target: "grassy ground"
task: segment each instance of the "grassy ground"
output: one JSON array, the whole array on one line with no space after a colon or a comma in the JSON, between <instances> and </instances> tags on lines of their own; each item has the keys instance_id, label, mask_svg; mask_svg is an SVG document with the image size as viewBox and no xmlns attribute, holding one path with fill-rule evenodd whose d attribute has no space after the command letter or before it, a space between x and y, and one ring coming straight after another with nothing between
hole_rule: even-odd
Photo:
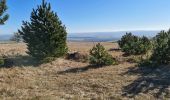
<instances>
[{"instance_id":1,"label":"grassy ground","mask_svg":"<svg viewBox=\"0 0 170 100\"><path fill-rule=\"evenodd\" d=\"M169 97L169 91L170 81L169 83L170 75L170 71L168 66L153 70L153 69L135 67L136 63L131 63L126 61L124 56L122 57L123 52L116 50L119 46L115 43L102 43L112 55L121 61L120 65L113 66L109 66L97 69L89 67L89 63L84 63L66 60L62 58L56 60L50 63L41 65L36 65L32 59L25 54L26 48L25 44L0 44L0 51L2 55L19 55L13 58L15 59L14 67L10 68L0 68L0 99L19 100L54 100L89 100L148 100L165 99ZM83 42L79 43L75 42L69 42L68 45L70 49L69 52L78 51L84 53L88 53L89 49L91 49L95 43L87 43Z\"/></svg>"}]
</instances>

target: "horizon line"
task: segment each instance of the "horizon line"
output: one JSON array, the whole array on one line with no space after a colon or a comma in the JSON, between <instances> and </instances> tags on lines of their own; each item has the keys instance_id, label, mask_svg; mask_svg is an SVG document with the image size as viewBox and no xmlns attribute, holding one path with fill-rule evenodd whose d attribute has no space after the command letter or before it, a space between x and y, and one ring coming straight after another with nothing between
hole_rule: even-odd
<instances>
[{"instance_id":1,"label":"horizon line","mask_svg":"<svg viewBox=\"0 0 170 100\"><path fill-rule=\"evenodd\" d=\"M160 31L164 30L167 31L169 29L154 29L156 30L152 29L150 30L148 29L144 30L140 29L138 30L123 30L109 31L93 31L79 32L67 32L70 33L97 33L110 32L129 32L142 31Z\"/></svg>"},{"instance_id":2,"label":"horizon line","mask_svg":"<svg viewBox=\"0 0 170 100\"><path fill-rule=\"evenodd\" d=\"M129 32L142 31L161 31L165 30L166 31L170 29L140 29L132 30L134 29L130 29L128 30L122 30L108 31L93 31L79 32L66 32L69 34L75 33L76 34L81 33L79 34L86 33L97 33L110 32L108 33L113 32ZM11 35L14 33L7 33L9 34L4 33L0 34L1 35Z\"/></svg>"}]
</instances>

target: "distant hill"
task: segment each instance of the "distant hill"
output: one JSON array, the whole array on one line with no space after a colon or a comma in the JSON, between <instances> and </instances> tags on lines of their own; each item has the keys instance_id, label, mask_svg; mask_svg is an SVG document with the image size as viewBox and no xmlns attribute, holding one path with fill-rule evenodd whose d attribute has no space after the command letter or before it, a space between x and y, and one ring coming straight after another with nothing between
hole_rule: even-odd
<instances>
[{"instance_id":1,"label":"distant hill","mask_svg":"<svg viewBox=\"0 0 170 100\"><path fill-rule=\"evenodd\" d=\"M12 36L12 34L9 34L5 35L0 35L0 41L8 41Z\"/></svg>"},{"instance_id":2,"label":"distant hill","mask_svg":"<svg viewBox=\"0 0 170 100\"><path fill-rule=\"evenodd\" d=\"M127 31L121 31L117 32L101 32L85 33L72 33L68 34L68 41L90 41L99 42L112 41L116 41L120 39L124 34L126 34ZM134 35L141 36L146 36L150 38L154 37L159 31L131 31Z\"/></svg>"},{"instance_id":3,"label":"distant hill","mask_svg":"<svg viewBox=\"0 0 170 100\"><path fill-rule=\"evenodd\" d=\"M68 35L68 39L66 40L71 41L79 41L94 42L101 42L112 41L116 41L120 39L127 31L120 31L118 32L97 32L81 33L69 33ZM134 34L138 36L143 36L143 35L152 38L150 37L154 37L159 31L130 31ZM7 34L9 35L0 35L0 41L9 41L9 40L12 36L12 34Z\"/></svg>"}]
</instances>

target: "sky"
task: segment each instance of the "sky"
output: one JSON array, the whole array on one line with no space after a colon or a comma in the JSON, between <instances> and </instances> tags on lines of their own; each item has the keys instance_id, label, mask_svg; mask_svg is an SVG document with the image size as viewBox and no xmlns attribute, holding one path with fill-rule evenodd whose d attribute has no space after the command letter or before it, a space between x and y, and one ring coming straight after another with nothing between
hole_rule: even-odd
<instances>
[{"instance_id":1,"label":"sky","mask_svg":"<svg viewBox=\"0 0 170 100\"><path fill-rule=\"evenodd\" d=\"M53 10L57 13L60 19L67 28L67 32L70 33L93 32L110 32L114 31L147 30L165 30L170 28L170 0L46 0L46 1L51 3L52 9ZM9 20L7 21L5 25L1 25L0 28L0 34L12 34L22 27L22 21L29 21L31 12L33 8L37 8L37 5L41 4L42 0L7 0L8 10L7 12L10 16Z\"/></svg>"}]
</instances>

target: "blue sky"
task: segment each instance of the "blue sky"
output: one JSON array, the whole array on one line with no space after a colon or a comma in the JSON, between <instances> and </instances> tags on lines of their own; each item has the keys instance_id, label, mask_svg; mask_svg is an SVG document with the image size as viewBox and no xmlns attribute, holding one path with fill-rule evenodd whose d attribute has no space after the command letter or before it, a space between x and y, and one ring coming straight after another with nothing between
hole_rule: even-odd
<instances>
[{"instance_id":1,"label":"blue sky","mask_svg":"<svg viewBox=\"0 0 170 100\"><path fill-rule=\"evenodd\" d=\"M170 0L45 0L51 3L52 7L52 9L56 12L62 21L66 26L69 33L80 32L100 32L119 31L140 30L159 30L166 29L170 28ZM29 21L30 14L32 10L32 8L36 8L37 4L41 4L41 0L7 0L8 8L9 6L8 13L10 14L10 18L4 26L0 26L0 34L11 34L21 27L23 19L25 22L25 20Z\"/></svg>"}]
</instances>

